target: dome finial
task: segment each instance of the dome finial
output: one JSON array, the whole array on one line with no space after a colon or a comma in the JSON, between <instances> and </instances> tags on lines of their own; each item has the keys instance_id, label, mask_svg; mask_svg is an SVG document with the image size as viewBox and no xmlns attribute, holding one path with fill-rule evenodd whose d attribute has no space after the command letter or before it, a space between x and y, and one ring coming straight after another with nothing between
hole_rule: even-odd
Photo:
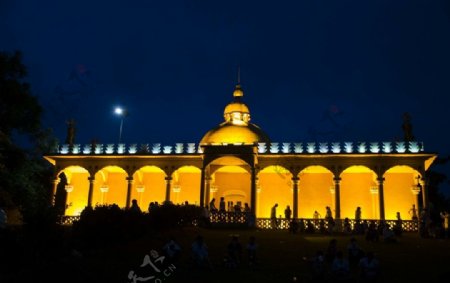
<instances>
[{"instance_id":1,"label":"dome finial","mask_svg":"<svg viewBox=\"0 0 450 283\"><path fill-rule=\"evenodd\" d=\"M243 96L243 91L240 84L240 66L238 66L237 77L237 84L233 93L233 97L238 98Z\"/></svg>"}]
</instances>

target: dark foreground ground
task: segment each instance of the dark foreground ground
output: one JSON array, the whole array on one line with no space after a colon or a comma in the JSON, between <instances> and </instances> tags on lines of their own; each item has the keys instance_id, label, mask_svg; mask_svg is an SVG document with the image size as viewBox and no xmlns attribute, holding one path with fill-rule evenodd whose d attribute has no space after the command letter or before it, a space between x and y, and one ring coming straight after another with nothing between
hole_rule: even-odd
<instances>
[{"instance_id":1,"label":"dark foreground ground","mask_svg":"<svg viewBox=\"0 0 450 283\"><path fill-rule=\"evenodd\" d=\"M40 259L40 255L22 251L19 255L10 261L7 255L0 250L0 257L11 264L2 264L1 282L150 282L294 282L294 276L300 282L313 282L308 261L318 250L326 250L330 240L336 237L340 249L347 255L346 247L351 236L347 235L324 236L324 235L289 234L285 231L229 230L210 230L192 227L150 235L150 234L125 244L118 243L97 249L92 249L80 252L69 249L52 258ZM356 237L361 248L366 251L374 251L381 264L382 272L379 282L450 282L450 240L434 239L420 239L417 234L404 234L396 243L368 242L361 236ZM248 267L245 249L242 264L233 270L223 265L223 259L226 254L226 247L232 235L238 235L244 248L250 236L255 236L258 244L258 266ZM163 245L171 235L175 237L182 247L181 257L178 263L157 273L147 264L145 273L138 273L144 270L140 267L146 255L151 255L152 250L160 253ZM192 268L189 260L191 244L198 234L203 236L209 249L210 259L213 266L212 270L200 270ZM358 282L358 267L352 267L352 278L345 282ZM135 281L128 279L128 274L133 270L138 276ZM2 242L3 248L9 243ZM334 282L330 278L325 282Z\"/></svg>"}]
</instances>

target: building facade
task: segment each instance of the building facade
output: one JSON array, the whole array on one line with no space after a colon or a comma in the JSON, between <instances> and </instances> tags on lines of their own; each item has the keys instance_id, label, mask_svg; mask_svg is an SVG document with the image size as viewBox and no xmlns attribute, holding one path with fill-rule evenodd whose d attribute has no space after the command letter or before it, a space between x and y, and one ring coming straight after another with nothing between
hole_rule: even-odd
<instances>
[{"instance_id":1,"label":"building facade","mask_svg":"<svg viewBox=\"0 0 450 283\"><path fill-rule=\"evenodd\" d=\"M194 143L169 145L153 144L88 144L83 146L79 144L63 145L44 157L55 166L54 196L59 189L65 198L67 216L78 216L85 207L115 203L121 207L129 207L132 199L136 199L142 210L146 210L151 202L171 201L176 204L189 203L204 206L214 199L217 206L223 196L230 211L236 203L243 207L246 202L257 218L269 218L272 205L278 203L278 214L282 216L285 208L290 207L294 218L312 218L315 211L325 217L325 207L330 206L336 219L354 218L356 208L361 207L363 219L395 219L397 211L406 219L410 219L412 206L426 208L428 204L425 174L437 154L424 152L422 142L383 142L281 143L271 141L266 133L256 125L250 122L250 110L244 102L242 89L238 84L233 94L233 101L224 108L224 122L206 133L198 144Z\"/></svg>"}]
</instances>

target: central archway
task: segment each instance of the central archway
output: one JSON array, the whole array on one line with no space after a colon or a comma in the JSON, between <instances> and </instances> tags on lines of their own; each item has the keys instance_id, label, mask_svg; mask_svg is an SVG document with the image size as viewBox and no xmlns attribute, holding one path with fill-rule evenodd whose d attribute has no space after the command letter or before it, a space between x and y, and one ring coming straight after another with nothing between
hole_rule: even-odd
<instances>
[{"instance_id":1,"label":"central archway","mask_svg":"<svg viewBox=\"0 0 450 283\"><path fill-rule=\"evenodd\" d=\"M233 205L239 204L242 209L246 203L251 204L250 192L251 184L250 166L245 162L239 158L232 156L225 157L222 157L215 160L209 165L210 179L210 192L209 199L214 199L217 207L222 197L223 197L225 201L227 211L234 211Z\"/></svg>"}]
</instances>

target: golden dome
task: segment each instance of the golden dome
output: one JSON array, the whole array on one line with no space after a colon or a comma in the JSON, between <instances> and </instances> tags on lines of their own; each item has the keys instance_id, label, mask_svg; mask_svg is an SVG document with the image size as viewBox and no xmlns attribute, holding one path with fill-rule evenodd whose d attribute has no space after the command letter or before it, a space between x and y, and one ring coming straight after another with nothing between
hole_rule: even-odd
<instances>
[{"instance_id":1,"label":"golden dome","mask_svg":"<svg viewBox=\"0 0 450 283\"><path fill-rule=\"evenodd\" d=\"M250 123L250 111L246 104L242 102L243 92L239 84L238 84L233 94L234 100L225 107L224 112L224 117L225 121L215 128L207 132L200 142L201 144L210 143L246 143L269 142L271 141L268 137L257 125Z\"/></svg>"}]
</instances>

